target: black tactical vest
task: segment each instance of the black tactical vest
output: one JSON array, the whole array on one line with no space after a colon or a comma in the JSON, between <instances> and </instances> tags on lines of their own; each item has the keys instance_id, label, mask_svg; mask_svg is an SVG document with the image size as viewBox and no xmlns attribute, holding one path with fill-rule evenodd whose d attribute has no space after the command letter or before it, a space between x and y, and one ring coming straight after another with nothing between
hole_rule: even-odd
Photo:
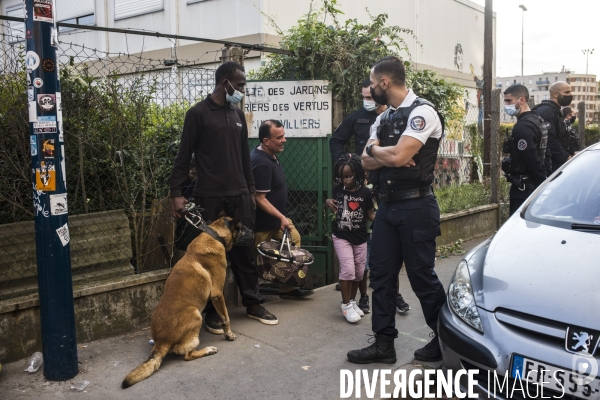
<instances>
[{"instance_id":1,"label":"black tactical vest","mask_svg":"<svg viewBox=\"0 0 600 400\"><path fill-rule=\"evenodd\" d=\"M536 135L535 141L537 148L537 154L541 161L543 166L544 163L547 145L548 137L548 131L547 126L544 120L538 115L532 112L531 112L524 115L522 119L529 121L535 124L538 128L541 134L541 136Z\"/></svg>"},{"instance_id":2,"label":"black tactical vest","mask_svg":"<svg viewBox=\"0 0 600 400\"><path fill-rule=\"evenodd\" d=\"M379 187L384 191L391 191L415 189L429 186L433 183L435 166L439 145L441 139L433 138L429 138L417 154L412 157L415 162L415 167L382 167L378 172L378 177ZM392 115L392 110L388 109L382 114L377 132L381 147L395 146L406 129L411 112L418 106L430 106L435 110L439 117L442 124L442 137L444 128L444 118L435 108L433 104L423 99L417 98L410 107L399 108Z\"/></svg>"}]
</instances>

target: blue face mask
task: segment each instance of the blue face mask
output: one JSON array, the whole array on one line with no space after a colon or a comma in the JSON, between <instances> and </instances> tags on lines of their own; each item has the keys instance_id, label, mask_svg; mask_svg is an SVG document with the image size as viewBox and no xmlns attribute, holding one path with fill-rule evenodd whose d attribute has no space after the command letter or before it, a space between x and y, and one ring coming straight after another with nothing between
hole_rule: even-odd
<instances>
[{"instance_id":1,"label":"blue face mask","mask_svg":"<svg viewBox=\"0 0 600 400\"><path fill-rule=\"evenodd\" d=\"M363 98L363 106L365 110L370 111L375 111L378 107L378 106L375 101L364 100Z\"/></svg>"},{"instance_id":2,"label":"blue face mask","mask_svg":"<svg viewBox=\"0 0 600 400\"><path fill-rule=\"evenodd\" d=\"M238 103L243 99L244 95L245 94L236 90L235 89L228 80L229 87L230 85L234 92L231 96L226 91L226 99L228 102L233 104Z\"/></svg>"}]
</instances>

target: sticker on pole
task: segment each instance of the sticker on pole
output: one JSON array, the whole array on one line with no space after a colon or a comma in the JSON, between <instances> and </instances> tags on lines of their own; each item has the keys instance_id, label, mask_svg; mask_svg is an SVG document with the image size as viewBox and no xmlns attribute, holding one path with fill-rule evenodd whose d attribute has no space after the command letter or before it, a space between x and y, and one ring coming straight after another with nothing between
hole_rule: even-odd
<instances>
[{"instance_id":1,"label":"sticker on pole","mask_svg":"<svg viewBox=\"0 0 600 400\"><path fill-rule=\"evenodd\" d=\"M67 196L66 192L65 193L57 194L49 195L51 212L52 215L59 215L68 214Z\"/></svg>"},{"instance_id":2,"label":"sticker on pole","mask_svg":"<svg viewBox=\"0 0 600 400\"><path fill-rule=\"evenodd\" d=\"M28 112L29 114L29 122L36 122L37 120L37 103L34 101L30 101L29 104Z\"/></svg>"},{"instance_id":3,"label":"sticker on pole","mask_svg":"<svg viewBox=\"0 0 600 400\"><path fill-rule=\"evenodd\" d=\"M53 23L54 21L53 4L53 0L33 0L33 21L48 22Z\"/></svg>"},{"instance_id":4,"label":"sticker on pole","mask_svg":"<svg viewBox=\"0 0 600 400\"><path fill-rule=\"evenodd\" d=\"M54 138L43 138L42 141L42 154L44 159L53 159L56 157L55 140Z\"/></svg>"},{"instance_id":5,"label":"sticker on pole","mask_svg":"<svg viewBox=\"0 0 600 400\"><path fill-rule=\"evenodd\" d=\"M35 89L31 86L28 86L28 102L30 102L35 101L34 90Z\"/></svg>"},{"instance_id":6,"label":"sticker on pole","mask_svg":"<svg viewBox=\"0 0 600 400\"><path fill-rule=\"evenodd\" d=\"M30 135L30 140L31 156L36 156L38 151L37 150L37 139L35 135Z\"/></svg>"},{"instance_id":7,"label":"sticker on pole","mask_svg":"<svg viewBox=\"0 0 600 400\"><path fill-rule=\"evenodd\" d=\"M36 181L36 190L47 191L56 191L56 171L54 163L49 161L40 161L40 167L35 169Z\"/></svg>"},{"instance_id":8,"label":"sticker on pole","mask_svg":"<svg viewBox=\"0 0 600 400\"><path fill-rule=\"evenodd\" d=\"M37 88L41 88L43 85L43 79L38 77L33 80L33 86Z\"/></svg>"},{"instance_id":9,"label":"sticker on pole","mask_svg":"<svg viewBox=\"0 0 600 400\"><path fill-rule=\"evenodd\" d=\"M25 58L25 61L26 69L32 71L38 68L40 61L38 54L33 51L27 51Z\"/></svg>"},{"instance_id":10,"label":"sticker on pole","mask_svg":"<svg viewBox=\"0 0 600 400\"><path fill-rule=\"evenodd\" d=\"M69 243L70 239L69 231L67 223L66 223L61 227L57 229L56 230L56 231L60 239L63 246L63 247L67 245Z\"/></svg>"},{"instance_id":11,"label":"sticker on pole","mask_svg":"<svg viewBox=\"0 0 600 400\"><path fill-rule=\"evenodd\" d=\"M38 104L42 112L46 112L53 111L55 108L56 103L56 99L54 94L39 94L37 97Z\"/></svg>"}]
</instances>

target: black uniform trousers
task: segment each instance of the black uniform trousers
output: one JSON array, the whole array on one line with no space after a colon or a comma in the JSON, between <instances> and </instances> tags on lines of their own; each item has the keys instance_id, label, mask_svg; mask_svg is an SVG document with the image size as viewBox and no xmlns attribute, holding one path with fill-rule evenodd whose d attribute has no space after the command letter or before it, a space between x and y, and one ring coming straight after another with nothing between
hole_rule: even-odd
<instances>
[{"instance_id":1,"label":"black uniform trousers","mask_svg":"<svg viewBox=\"0 0 600 400\"><path fill-rule=\"evenodd\" d=\"M209 223L219 218L219 214L223 211L225 215L233 218L234 223L240 222L250 229L254 228L255 209L250 196L246 195L214 197L203 197L195 198L195 204L203 209L201 212L203 219ZM227 254L231 264L231 269L241 294L243 306L247 307L252 304L265 302L259 294L258 278L259 276L253 260L252 246L233 246L232 250ZM199 233L196 229L187 224L179 222L181 227L180 240L184 246L176 246L184 251L187 246ZM208 313L217 312L209 299L204 311Z\"/></svg>"},{"instance_id":2,"label":"black uniform trousers","mask_svg":"<svg viewBox=\"0 0 600 400\"><path fill-rule=\"evenodd\" d=\"M369 261L371 284L373 288L372 301L372 328L373 332L397 337L398 332L395 327L397 288L396 283L402 264L406 265L406 272L412 288L421 303L427 325L436 333L439 311L446 301L445 291L434 270L436 246L435 238L440 235L440 213L437 199L433 196L392 202L380 202L373 228Z\"/></svg>"},{"instance_id":3,"label":"black uniform trousers","mask_svg":"<svg viewBox=\"0 0 600 400\"><path fill-rule=\"evenodd\" d=\"M526 190L520 190L518 186L513 183L511 186L509 196L509 212L511 216L525 201L534 190L533 185L529 184L522 186L520 186Z\"/></svg>"}]
</instances>

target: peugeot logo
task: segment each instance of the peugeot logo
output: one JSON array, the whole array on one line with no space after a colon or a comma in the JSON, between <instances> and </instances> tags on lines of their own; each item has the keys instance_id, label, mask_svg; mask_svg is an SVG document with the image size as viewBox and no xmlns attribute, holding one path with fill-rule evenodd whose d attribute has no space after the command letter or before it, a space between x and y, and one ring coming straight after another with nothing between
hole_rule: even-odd
<instances>
[{"instance_id":1,"label":"peugeot logo","mask_svg":"<svg viewBox=\"0 0 600 400\"><path fill-rule=\"evenodd\" d=\"M567 328L565 346L566 351L573 353L592 357L598 346L600 335L598 332L575 326L572 326Z\"/></svg>"}]
</instances>

